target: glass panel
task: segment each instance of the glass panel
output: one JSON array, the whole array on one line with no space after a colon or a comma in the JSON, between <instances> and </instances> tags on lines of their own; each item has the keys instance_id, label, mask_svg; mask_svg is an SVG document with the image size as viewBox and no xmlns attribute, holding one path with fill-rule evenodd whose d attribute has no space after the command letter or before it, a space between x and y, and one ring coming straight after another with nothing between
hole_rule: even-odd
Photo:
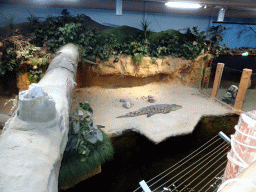
<instances>
[{"instance_id":1,"label":"glass panel","mask_svg":"<svg viewBox=\"0 0 256 192\"><path fill-rule=\"evenodd\" d=\"M202 81L202 90L209 95L211 95L214 80L216 71L217 63L225 63L219 89L216 96L217 99L226 103L233 107L234 105L237 89L239 85L242 74L244 68L252 69L254 73L252 74L251 79L251 84L249 88L246 93L244 101L242 108L243 111L256 110L256 55L250 55L245 57L240 55L220 55L219 57L214 59L211 65L212 68L208 86L204 86Z\"/></svg>"},{"instance_id":2,"label":"glass panel","mask_svg":"<svg viewBox=\"0 0 256 192\"><path fill-rule=\"evenodd\" d=\"M233 107L235 102L236 96L238 89L242 73L242 71L235 69L230 68L225 65L224 67L222 76L219 89L216 96L217 99L226 103Z\"/></svg>"},{"instance_id":3,"label":"glass panel","mask_svg":"<svg viewBox=\"0 0 256 192\"><path fill-rule=\"evenodd\" d=\"M243 111L254 110L256 110L256 73L252 73L251 80L251 84L249 88L248 88L245 96L244 101L242 108Z\"/></svg>"},{"instance_id":4,"label":"glass panel","mask_svg":"<svg viewBox=\"0 0 256 192\"><path fill-rule=\"evenodd\" d=\"M202 84L201 86L203 91L209 95L211 95L212 91L213 84L215 76L216 68L217 64L216 63L212 63L210 66L205 68L204 71L202 78Z\"/></svg>"}]
</instances>

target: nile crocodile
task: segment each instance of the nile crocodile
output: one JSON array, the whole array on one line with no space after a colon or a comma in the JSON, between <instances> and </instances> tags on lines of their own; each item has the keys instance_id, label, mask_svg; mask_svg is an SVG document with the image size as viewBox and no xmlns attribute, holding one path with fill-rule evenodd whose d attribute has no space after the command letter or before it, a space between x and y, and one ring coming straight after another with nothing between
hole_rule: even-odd
<instances>
[{"instance_id":1,"label":"nile crocodile","mask_svg":"<svg viewBox=\"0 0 256 192\"><path fill-rule=\"evenodd\" d=\"M133 117L147 114L147 117L150 117L155 114L160 113L166 114L172 111L174 111L182 108L182 106L181 105L171 104L156 104L158 105L153 105L139 109L139 110L131 112L121 116L116 117L116 118L129 117Z\"/></svg>"}]
</instances>

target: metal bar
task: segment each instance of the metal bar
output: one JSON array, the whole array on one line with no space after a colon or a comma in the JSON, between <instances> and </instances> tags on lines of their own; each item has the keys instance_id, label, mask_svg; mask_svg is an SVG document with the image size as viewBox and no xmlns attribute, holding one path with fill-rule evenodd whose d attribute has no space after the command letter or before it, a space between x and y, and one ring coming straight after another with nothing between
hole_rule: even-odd
<instances>
[{"instance_id":1,"label":"metal bar","mask_svg":"<svg viewBox=\"0 0 256 192\"><path fill-rule=\"evenodd\" d=\"M151 192L150 188L148 186L144 180L143 180L140 182L139 183L142 188L144 192Z\"/></svg>"},{"instance_id":2,"label":"metal bar","mask_svg":"<svg viewBox=\"0 0 256 192\"><path fill-rule=\"evenodd\" d=\"M226 140L226 143L230 145L231 143L231 141L229 137L225 135L221 130L218 134L225 142Z\"/></svg>"}]
</instances>

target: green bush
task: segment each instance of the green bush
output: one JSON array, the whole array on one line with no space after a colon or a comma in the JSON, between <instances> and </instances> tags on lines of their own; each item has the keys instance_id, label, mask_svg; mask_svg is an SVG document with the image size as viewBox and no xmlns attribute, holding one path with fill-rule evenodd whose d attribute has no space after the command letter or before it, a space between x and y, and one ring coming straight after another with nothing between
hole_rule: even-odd
<instances>
[{"instance_id":1,"label":"green bush","mask_svg":"<svg viewBox=\"0 0 256 192\"><path fill-rule=\"evenodd\" d=\"M100 34L101 36L100 41L105 41L103 40L107 38L111 35L114 35L116 39L116 43L121 44L129 43L130 42L134 40L134 37L139 37L137 36L143 37L143 31L140 30L136 28L131 27L124 25L125 26L115 27L117 28L108 29L101 31Z\"/></svg>"},{"instance_id":2,"label":"green bush","mask_svg":"<svg viewBox=\"0 0 256 192\"><path fill-rule=\"evenodd\" d=\"M82 175L91 174L94 172L96 167L102 164L107 160L113 158L113 147L109 137L94 124L92 119L93 111L88 102L83 102L85 103L80 103L80 107L76 111L75 115L71 119L72 127L69 135L70 135L63 158L60 170L59 179L59 185L61 186L67 183L72 186L76 185L75 184L76 178L81 178ZM79 126L77 129L77 123Z\"/></svg>"},{"instance_id":3,"label":"green bush","mask_svg":"<svg viewBox=\"0 0 256 192\"><path fill-rule=\"evenodd\" d=\"M135 53L133 57L132 57L135 63L141 63L143 59L143 55L139 54L140 53Z\"/></svg>"},{"instance_id":4,"label":"green bush","mask_svg":"<svg viewBox=\"0 0 256 192\"><path fill-rule=\"evenodd\" d=\"M208 44L208 49L210 49L211 53L217 56L218 57L220 53L224 51L226 48L226 46L224 45L220 45L220 44L223 40L223 31L227 30L226 29L226 28L220 25L216 26L212 26L208 31L209 31L209 35L206 37L206 41L207 39L209 46Z\"/></svg>"},{"instance_id":5,"label":"green bush","mask_svg":"<svg viewBox=\"0 0 256 192\"><path fill-rule=\"evenodd\" d=\"M106 37L103 41L99 41L98 40L97 45L94 51L93 50L93 55L96 55L103 60L107 60L112 56L115 54L115 50L116 40L115 36L112 33L107 39Z\"/></svg>"},{"instance_id":6,"label":"green bush","mask_svg":"<svg viewBox=\"0 0 256 192\"><path fill-rule=\"evenodd\" d=\"M153 33L149 38L149 39L151 43L151 55L154 56L158 57L162 56L171 55L174 57L183 57L186 59L193 59L197 57L200 53L206 46L205 42L205 38L206 38L204 34L205 32L203 31L199 33L197 29L197 27L193 27L192 30L188 28L185 34L183 34L178 31L170 29L168 30L157 33Z\"/></svg>"},{"instance_id":7,"label":"green bush","mask_svg":"<svg viewBox=\"0 0 256 192\"><path fill-rule=\"evenodd\" d=\"M167 30L155 33L153 33L148 37L150 38L148 38L152 45L153 44L158 44L164 46L166 46L168 41L174 37L178 37L178 39L182 38L183 36L183 34L176 30L170 29Z\"/></svg>"},{"instance_id":8,"label":"green bush","mask_svg":"<svg viewBox=\"0 0 256 192\"><path fill-rule=\"evenodd\" d=\"M70 16L67 10L62 10L62 16L58 17L49 17L43 22L39 22L39 19L31 15L28 19L33 27L32 35L37 46L47 45L53 53L61 46L71 42L78 45L82 59L93 60L97 57L101 58L102 60L106 60L113 56L117 58L122 54L130 55L137 60L137 57L145 56L149 55L155 57L160 57L170 55L174 57L182 57L186 59L195 59L203 50L207 49L205 31L199 32L196 26L191 29L187 29L186 33L183 34L176 30L170 29L156 33L152 32L149 27L151 22L141 22L141 24L143 31L138 29L126 26L123 26L105 30L99 32L93 29L88 31L84 25L85 21L83 15L77 15L76 17ZM212 44L217 53L222 48ZM223 40L217 35L218 40Z\"/></svg>"},{"instance_id":9,"label":"green bush","mask_svg":"<svg viewBox=\"0 0 256 192\"><path fill-rule=\"evenodd\" d=\"M3 54L3 58L0 61L0 75L4 75L6 72L7 71L12 71L16 69L19 65L17 61L16 60L17 54L14 48L10 47L8 47Z\"/></svg>"}]
</instances>

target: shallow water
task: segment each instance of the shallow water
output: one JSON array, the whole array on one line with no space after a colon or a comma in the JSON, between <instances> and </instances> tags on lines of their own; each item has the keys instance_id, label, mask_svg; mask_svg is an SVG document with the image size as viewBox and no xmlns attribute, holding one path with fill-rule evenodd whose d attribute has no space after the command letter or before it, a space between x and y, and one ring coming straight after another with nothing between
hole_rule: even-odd
<instances>
[{"instance_id":1,"label":"shallow water","mask_svg":"<svg viewBox=\"0 0 256 192\"><path fill-rule=\"evenodd\" d=\"M200 121L192 134L170 138L163 142L157 145L154 144L145 137L137 133L130 131L126 132L120 136L112 139L115 151L115 154L113 160L106 162L102 167L102 172L80 183L73 188L65 191L67 192L94 191L129 192L134 190L138 187L141 180L147 181L172 166L191 153L222 131L229 136L234 133L234 126L237 124L238 116L234 116L210 118L206 118ZM162 182L166 181L182 171L192 164L194 162L186 162L181 168L176 170L165 178ZM190 176L189 175L182 177L185 174L189 171L185 171L178 176L174 181L182 178L174 184L177 186ZM196 187L193 191L199 191L209 180L214 178L209 176L206 180ZM203 178L207 177L220 163L217 164L208 171L203 174ZM208 152L213 150L214 146L208 149L198 156L199 159ZM193 187L192 184L182 191L188 191ZM185 187L182 185L174 191L178 191ZM160 181L157 185L152 186L151 190L159 186ZM223 143L222 138L218 143ZM222 162L226 159L226 155L222 160ZM170 183L164 186L166 187L172 183ZM217 188L214 185L212 189ZM224 168L225 164L221 167Z\"/></svg>"}]
</instances>

